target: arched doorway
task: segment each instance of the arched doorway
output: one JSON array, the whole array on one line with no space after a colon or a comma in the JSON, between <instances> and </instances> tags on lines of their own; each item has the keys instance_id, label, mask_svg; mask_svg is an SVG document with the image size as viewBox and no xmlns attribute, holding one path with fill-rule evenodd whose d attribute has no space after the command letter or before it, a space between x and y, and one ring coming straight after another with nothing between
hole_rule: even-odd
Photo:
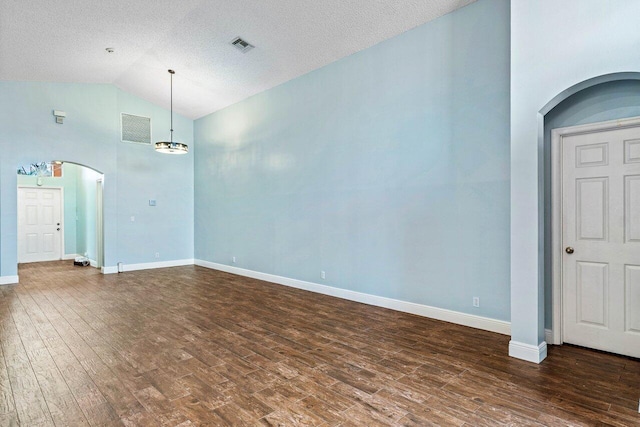
<instances>
[{"instance_id":1,"label":"arched doorway","mask_svg":"<svg viewBox=\"0 0 640 427\"><path fill-rule=\"evenodd\" d=\"M84 257L91 266L99 268L104 264L104 246L102 216L104 175L98 170L78 163L56 160L18 166L17 235L18 263L25 263L58 260L74 260L79 257Z\"/></svg>"},{"instance_id":2,"label":"arched doorway","mask_svg":"<svg viewBox=\"0 0 640 427\"><path fill-rule=\"evenodd\" d=\"M608 206L616 186L621 186L621 193L625 184L605 178L607 168L619 171L629 167L621 154L625 141L617 141L615 135L628 132L638 125L640 113L640 73L617 73L601 76L576 84L552 99L540 112L544 119L543 133L539 138L542 143L544 161L539 170L545 184L541 188L544 205L543 216L544 282L545 339L548 343L559 344L566 342L627 354L626 345L619 345L617 351L605 331L621 330L619 339L626 339L624 330L634 321L625 312L632 301L612 295L621 294L628 285L615 271L615 263L610 265L605 259L595 260L595 253L588 252L587 247L574 248L573 244L563 244L563 231L567 226L573 230L581 209L566 209L567 199L575 198L580 183L592 183L585 174L590 170L603 180L606 192L602 200ZM569 155L572 164L578 161L576 149L580 147L585 154L592 145L610 158L606 161L579 165L575 194L563 197L563 179L565 192L573 193L563 172L562 159ZM577 279L581 270L602 273L601 290L594 280L581 290L586 278L563 288L563 282L570 278ZM613 230L604 241L616 240L614 230L624 228L622 223L617 225L613 215L603 219L603 229ZM589 338L580 336L573 332L563 339L565 327L570 331L585 329ZM613 322L623 324L625 320L616 321L616 316L626 316L626 326L613 326ZM570 256L564 253L564 246L579 253ZM584 143L594 138L605 138L598 144ZM561 146L572 147L578 143L576 148L563 152ZM626 254L634 248L627 247L622 254ZM576 244L580 245L588 241L580 243L583 239L578 237ZM612 206L613 210L625 208Z\"/></svg>"}]
</instances>

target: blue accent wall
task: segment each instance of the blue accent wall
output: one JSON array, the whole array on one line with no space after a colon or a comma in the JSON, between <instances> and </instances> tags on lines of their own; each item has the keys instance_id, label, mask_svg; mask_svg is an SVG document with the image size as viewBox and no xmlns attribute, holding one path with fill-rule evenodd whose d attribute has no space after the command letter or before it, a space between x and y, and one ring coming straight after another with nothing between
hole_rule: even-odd
<instances>
[{"instance_id":1,"label":"blue accent wall","mask_svg":"<svg viewBox=\"0 0 640 427\"><path fill-rule=\"evenodd\" d=\"M509 175L510 2L506 0L483 0L196 121L195 126L195 258L356 291L505 320L510 318L509 243ZM473 296L480 296L481 308L472 307Z\"/></svg>"},{"instance_id":2,"label":"blue accent wall","mask_svg":"<svg viewBox=\"0 0 640 427\"><path fill-rule=\"evenodd\" d=\"M118 188L118 212L116 221L118 232L118 253L121 260L131 260L125 263L140 263L173 260L192 259L194 246L194 168L193 164L194 158L193 121L174 113L174 141L188 143L190 150L189 154L179 155L158 154L149 146L119 142L116 157L118 172L113 181L105 181L105 186L114 185ZM170 139L170 112L124 91L118 91L118 111L152 118L152 141L166 140ZM149 200L156 200L156 206L149 206ZM155 259L156 251L161 256ZM135 222L131 221L131 216L135 216Z\"/></svg>"},{"instance_id":3,"label":"blue accent wall","mask_svg":"<svg viewBox=\"0 0 640 427\"><path fill-rule=\"evenodd\" d=\"M625 118L640 116L640 80L622 80L597 85L578 92L560 103L545 116L544 135L545 185L545 284L545 328L552 328L552 250L551 241L552 237L551 228L551 133L552 129Z\"/></svg>"},{"instance_id":4,"label":"blue accent wall","mask_svg":"<svg viewBox=\"0 0 640 427\"><path fill-rule=\"evenodd\" d=\"M104 174L104 233L105 265L112 268L119 262L129 264L193 258L193 153L180 156L163 155L154 151L152 146L120 142L120 112L152 117L152 137L166 139L169 133L169 111L120 90L113 85L24 82L11 82L1 81L0 89L0 188L0 277L17 275L17 218L16 211L18 166L48 159L56 159L89 166ZM174 114L175 139L193 146L193 121ZM67 115L63 125L56 124L52 113L53 109L65 111ZM157 206L149 207L148 199L157 199ZM130 222L130 216L135 216L136 221Z\"/></svg>"}]
</instances>

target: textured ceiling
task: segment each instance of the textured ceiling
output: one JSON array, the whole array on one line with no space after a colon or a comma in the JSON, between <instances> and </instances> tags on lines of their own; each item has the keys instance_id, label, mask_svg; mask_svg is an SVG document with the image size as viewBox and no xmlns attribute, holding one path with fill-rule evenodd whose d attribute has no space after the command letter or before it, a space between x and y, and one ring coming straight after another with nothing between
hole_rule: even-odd
<instances>
[{"instance_id":1,"label":"textured ceiling","mask_svg":"<svg viewBox=\"0 0 640 427\"><path fill-rule=\"evenodd\" d=\"M169 68L174 68L174 111L191 118L198 118L368 47L473 2L474 0L134 0L60 0L54 1L0 0L0 80L113 83L124 90L167 108L169 104ZM238 35L257 47L244 55L228 44ZM106 54L106 47L114 47L115 53Z\"/></svg>"}]
</instances>

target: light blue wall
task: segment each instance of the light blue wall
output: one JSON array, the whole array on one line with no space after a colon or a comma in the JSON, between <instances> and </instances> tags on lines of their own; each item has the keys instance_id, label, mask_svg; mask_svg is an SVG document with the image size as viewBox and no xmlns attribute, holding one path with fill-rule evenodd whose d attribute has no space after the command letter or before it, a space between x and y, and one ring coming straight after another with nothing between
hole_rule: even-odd
<instances>
[{"instance_id":1,"label":"light blue wall","mask_svg":"<svg viewBox=\"0 0 640 427\"><path fill-rule=\"evenodd\" d=\"M76 254L76 184L77 166L72 164L62 164L63 173L61 178L47 177L42 177L42 186L63 187L64 207L64 246L65 254ZM21 186L37 186L37 176L17 175L17 184ZM36 159L34 163L48 162L55 159ZM29 168L29 164L23 165L27 171Z\"/></svg>"},{"instance_id":2,"label":"light blue wall","mask_svg":"<svg viewBox=\"0 0 640 427\"><path fill-rule=\"evenodd\" d=\"M640 71L640 57L638 53L637 18L640 14L640 3L636 0L613 0L605 2L598 0L511 0L511 265L511 313L512 341L525 345L518 347L537 351L538 345L544 341L544 154L544 110L562 98L568 96L580 87L581 83L614 73Z\"/></svg>"},{"instance_id":3,"label":"light blue wall","mask_svg":"<svg viewBox=\"0 0 640 427\"><path fill-rule=\"evenodd\" d=\"M193 259L194 237L194 219L193 164L194 158L193 121L174 114L174 140L186 143L190 146L190 153L183 155L170 155L158 153L148 146L118 142L117 163L119 167L115 182L119 192L117 220L118 236L118 253L120 258L130 260L129 263L138 263L187 259ZM119 90L117 101L118 111L145 116L152 118L152 137L154 141L169 140L170 112L125 92ZM149 206L149 200L156 200L156 207ZM114 181L105 181L105 185L113 185ZM131 223L131 216L135 216L135 221ZM156 260L155 253L159 253L160 257Z\"/></svg>"},{"instance_id":4,"label":"light blue wall","mask_svg":"<svg viewBox=\"0 0 640 427\"><path fill-rule=\"evenodd\" d=\"M0 135L0 147L4 155L0 158L1 187L0 192L1 207L0 216L0 276L17 275L16 242L17 223L16 218L16 170L18 166L44 159L57 159L89 165L106 173L106 177L115 176L117 169L115 159L115 141L117 137L118 119L115 112L117 89L110 85L94 85L22 82L0 82L0 127L4 130ZM115 221L108 219L115 218L116 190L115 186L105 190L105 233L111 236L115 235ZM115 237L105 242L105 253L111 266L116 264ZM67 118L64 125L55 124L52 109L67 111Z\"/></svg>"},{"instance_id":5,"label":"light blue wall","mask_svg":"<svg viewBox=\"0 0 640 427\"><path fill-rule=\"evenodd\" d=\"M623 81L625 80L600 84L581 91L562 102L549 112L545 117L545 207L545 276L545 328L552 328L552 275L551 218L550 212L551 200L551 129L600 122L610 120L640 116L640 81Z\"/></svg>"},{"instance_id":6,"label":"light blue wall","mask_svg":"<svg viewBox=\"0 0 640 427\"><path fill-rule=\"evenodd\" d=\"M195 196L195 258L226 264L235 256L237 267L509 321L509 2L505 0L483 0L363 51L196 121ZM480 296L481 308L472 308L472 296ZM320 270L326 271L326 280L320 279Z\"/></svg>"},{"instance_id":7,"label":"light blue wall","mask_svg":"<svg viewBox=\"0 0 640 427\"><path fill-rule=\"evenodd\" d=\"M161 131L169 128L169 112L148 102L137 99L111 85L22 82L0 82L0 147L2 154L0 164L0 277L17 275L17 251L16 247L17 219L16 215L17 183L16 170L18 166L45 159L57 159L86 165L104 173L104 206L105 266L115 266L118 261L126 264L193 258L193 153L182 156L169 156L156 153L151 146L140 146L120 142L119 128L120 112L151 116L153 125L153 136L163 136ZM175 138L193 146L193 121L174 115ZM143 220L128 225L123 219L144 209L152 193L159 200L157 210L143 213ZM63 125L56 124L52 113L53 109L66 111L67 117ZM160 252L160 259L154 259L154 252Z\"/></svg>"},{"instance_id":8,"label":"light blue wall","mask_svg":"<svg viewBox=\"0 0 640 427\"><path fill-rule=\"evenodd\" d=\"M96 191L97 181L102 175L86 167L80 167L77 176L77 234L77 250L78 254L82 255L86 254L88 258L95 261L97 256L96 236L97 232L96 227L97 208Z\"/></svg>"}]
</instances>

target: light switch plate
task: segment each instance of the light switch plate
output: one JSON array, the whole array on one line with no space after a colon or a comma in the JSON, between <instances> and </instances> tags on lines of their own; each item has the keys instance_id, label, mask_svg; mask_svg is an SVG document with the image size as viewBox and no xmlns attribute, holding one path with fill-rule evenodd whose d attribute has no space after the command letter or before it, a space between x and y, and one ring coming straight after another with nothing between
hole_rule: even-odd
<instances>
[{"instance_id":1,"label":"light switch plate","mask_svg":"<svg viewBox=\"0 0 640 427\"><path fill-rule=\"evenodd\" d=\"M149 206L156 206L156 200L152 199L150 199L149 202Z\"/></svg>"}]
</instances>

